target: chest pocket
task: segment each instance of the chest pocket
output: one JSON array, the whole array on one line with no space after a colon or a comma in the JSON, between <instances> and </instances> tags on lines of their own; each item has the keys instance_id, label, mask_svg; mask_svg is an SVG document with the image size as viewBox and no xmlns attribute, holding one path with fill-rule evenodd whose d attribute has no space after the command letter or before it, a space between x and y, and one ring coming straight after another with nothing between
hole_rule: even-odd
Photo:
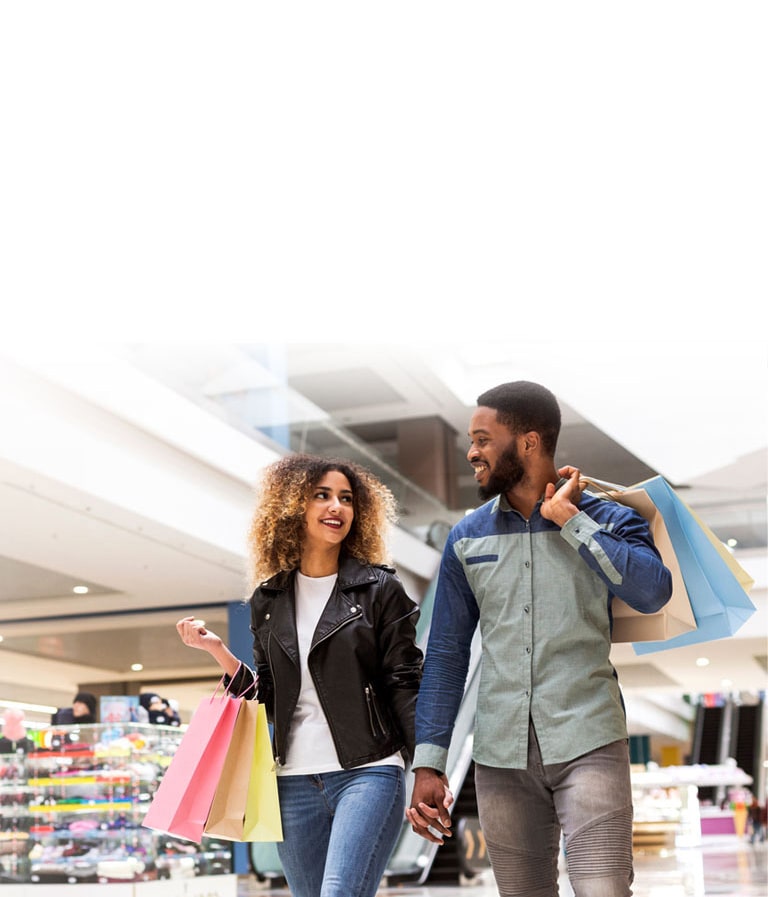
<instances>
[{"instance_id":1,"label":"chest pocket","mask_svg":"<svg viewBox=\"0 0 768 897\"><path fill-rule=\"evenodd\" d=\"M466 565L471 565L487 563L493 563L497 562L499 558L498 554L483 554L468 557L464 560Z\"/></svg>"},{"instance_id":2,"label":"chest pocket","mask_svg":"<svg viewBox=\"0 0 768 897\"><path fill-rule=\"evenodd\" d=\"M495 546L468 553L463 559L463 567L466 579L480 608L485 601L491 601L499 612L522 594L530 592L531 570L530 560L517 550L517 544L511 543L504 546L504 551L494 551Z\"/></svg>"},{"instance_id":3,"label":"chest pocket","mask_svg":"<svg viewBox=\"0 0 768 897\"><path fill-rule=\"evenodd\" d=\"M467 581L480 607L487 598L492 596L501 589L507 591L508 565L497 553L472 554L464 558L464 569Z\"/></svg>"}]
</instances>

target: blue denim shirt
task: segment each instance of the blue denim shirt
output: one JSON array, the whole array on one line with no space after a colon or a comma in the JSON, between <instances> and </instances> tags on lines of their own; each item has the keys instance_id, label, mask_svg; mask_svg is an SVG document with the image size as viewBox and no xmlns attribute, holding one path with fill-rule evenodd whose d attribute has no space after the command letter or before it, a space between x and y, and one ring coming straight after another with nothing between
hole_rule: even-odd
<instances>
[{"instance_id":1,"label":"blue denim shirt","mask_svg":"<svg viewBox=\"0 0 768 897\"><path fill-rule=\"evenodd\" d=\"M422 680L416 708L416 749L413 765L445 770L447 754L466 679L473 635L479 621L482 652L473 752L476 762L495 767L526 768L529 717L534 723L544 764L560 763L627 736L625 712L616 673L610 661L611 601L615 595L640 612L656 612L671 596L671 576L655 548L647 522L631 508L584 493L578 513L561 528L541 516L539 503L528 521L499 496L472 512L453 527L443 551Z\"/></svg>"}]
</instances>

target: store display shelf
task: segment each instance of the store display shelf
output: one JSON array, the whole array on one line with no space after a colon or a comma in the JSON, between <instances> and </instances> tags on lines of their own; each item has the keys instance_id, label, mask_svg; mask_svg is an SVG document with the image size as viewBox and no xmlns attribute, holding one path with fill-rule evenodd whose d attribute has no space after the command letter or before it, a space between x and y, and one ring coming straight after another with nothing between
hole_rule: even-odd
<instances>
[{"instance_id":1,"label":"store display shelf","mask_svg":"<svg viewBox=\"0 0 768 897\"><path fill-rule=\"evenodd\" d=\"M750 784L753 779L733 763L725 764L658 767L655 763L644 766L633 766L631 773L634 809L633 842L637 850L663 851L677 847L687 847L701 844L702 833L708 830L702 815L706 812L699 804L698 788L708 786L737 786Z\"/></svg>"},{"instance_id":2,"label":"store display shelf","mask_svg":"<svg viewBox=\"0 0 768 897\"><path fill-rule=\"evenodd\" d=\"M65 801L54 805L50 804L40 805L29 805L28 812L35 814L74 813L92 813L129 812L135 807L132 801L85 800L76 803Z\"/></svg>"},{"instance_id":3,"label":"store display shelf","mask_svg":"<svg viewBox=\"0 0 768 897\"><path fill-rule=\"evenodd\" d=\"M38 777L30 778L27 783L30 788L76 786L96 784L101 785L120 785L129 784L134 781L134 777L125 773L108 774L108 772L97 774L82 774L70 776Z\"/></svg>"},{"instance_id":4,"label":"store display shelf","mask_svg":"<svg viewBox=\"0 0 768 897\"><path fill-rule=\"evenodd\" d=\"M35 897L44 897L51 888L111 886L110 897L118 897L124 888L128 897L144 897L146 886L163 885L163 895L176 891L180 897L234 897L229 881L233 879L232 844L217 838L204 838L201 845L162 834L141 825L153 796L183 734L180 728L137 723L60 727L45 733L47 749L41 745L26 753L0 754L0 897L13 897L33 889ZM192 887L203 880L205 888Z\"/></svg>"},{"instance_id":5,"label":"store display shelf","mask_svg":"<svg viewBox=\"0 0 768 897\"><path fill-rule=\"evenodd\" d=\"M233 874L224 874L212 877L208 876L195 878L157 881L122 883L110 883L108 892L109 897L237 897L237 876ZM3 885L2 897L72 897L72 884L35 884L11 883ZM77 882L77 897L104 897L104 886L99 883Z\"/></svg>"}]
</instances>

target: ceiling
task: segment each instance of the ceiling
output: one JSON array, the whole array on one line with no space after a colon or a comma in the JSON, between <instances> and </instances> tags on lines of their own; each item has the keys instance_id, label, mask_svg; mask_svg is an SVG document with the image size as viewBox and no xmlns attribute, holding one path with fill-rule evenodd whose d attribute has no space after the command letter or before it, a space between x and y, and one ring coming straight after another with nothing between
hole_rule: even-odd
<instances>
[{"instance_id":1,"label":"ceiling","mask_svg":"<svg viewBox=\"0 0 768 897\"><path fill-rule=\"evenodd\" d=\"M554 389L567 413L559 456L602 478L630 484L657 470L675 484L754 574L757 612L736 638L706 645L709 667L695 667L695 649L640 659L620 645L614 655L627 691L666 687L691 693L764 686L765 610L766 389L764 232L766 131L762 107L765 64L763 10L674 5L621 12L582 7L511 6L494 19L409 3L405 25L389 6L369 21L340 10L248 4L247 13L153 7L146 21L133 8L52 6L43 27L35 6L6 4L2 62L15 89L4 98L5 147L3 296L7 298L0 376L0 700L68 702L79 683L167 688L188 707L194 706L207 660L181 648L171 625L192 606L214 624L225 626L224 604L243 591L243 536L254 472L271 454L306 445L358 454L389 479L402 504L402 524L427 539L433 521L448 522L475 498L463 457L467 416L480 390L505 379L536 379ZM436 482L456 489L451 507L398 474L408 441L403 420L440 420L457 433L455 458Z\"/></svg>"},{"instance_id":2,"label":"ceiling","mask_svg":"<svg viewBox=\"0 0 768 897\"><path fill-rule=\"evenodd\" d=\"M209 658L182 645L172 626L180 616L193 611L226 638L229 603L245 595L243 535L255 470L276 454L295 449L357 457L387 480L401 505L401 528L423 545L476 504L474 481L465 460L467 423L478 392L498 382L523 376L555 387L564 411L558 462L574 464L602 480L629 485L661 472L724 540L737 540L737 555L756 580L753 598L758 610L736 638L639 657L628 644L614 646L614 659L626 692L690 694L727 690L755 692L766 685L766 450L762 358L729 372L729 390L711 390L705 372L699 381L667 371L665 404L646 382L594 364L551 366L551 377L532 361L530 344L425 347L400 344L119 345L74 360L64 353L7 350L1 358L3 412L9 434L0 452L0 660L0 699L64 705L82 684L102 693L125 688L159 689L189 712L214 681ZM644 421L642 438L624 442L622 425ZM706 392L707 419L697 413L699 387ZM713 417L718 422L716 440L708 435ZM88 586L88 594L73 595L74 586ZM705 668L695 663L703 654L710 660Z\"/></svg>"}]
</instances>

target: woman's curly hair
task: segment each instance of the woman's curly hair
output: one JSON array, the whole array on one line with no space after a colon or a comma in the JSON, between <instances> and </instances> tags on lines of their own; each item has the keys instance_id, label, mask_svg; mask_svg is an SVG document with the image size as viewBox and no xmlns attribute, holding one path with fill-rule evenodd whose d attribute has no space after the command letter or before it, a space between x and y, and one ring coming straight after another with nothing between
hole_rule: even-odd
<instances>
[{"instance_id":1,"label":"woman's curly hair","mask_svg":"<svg viewBox=\"0 0 768 897\"><path fill-rule=\"evenodd\" d=\"M290 571L299 568L304 530L304 517L308 502L317 484L328 471L338 471L346 476L352 488L354 517L351 529L343 543L343 551L364 563L381 564L390 561L386 538L389 526L397 520L396 502L390 490L365 468L349 460L331 459L305 454L293 454L281 458L264 469L257 487L257 501L248 533L251 587L255 588L260 582L280 571Z\"/></svg>"}]
</instances>

